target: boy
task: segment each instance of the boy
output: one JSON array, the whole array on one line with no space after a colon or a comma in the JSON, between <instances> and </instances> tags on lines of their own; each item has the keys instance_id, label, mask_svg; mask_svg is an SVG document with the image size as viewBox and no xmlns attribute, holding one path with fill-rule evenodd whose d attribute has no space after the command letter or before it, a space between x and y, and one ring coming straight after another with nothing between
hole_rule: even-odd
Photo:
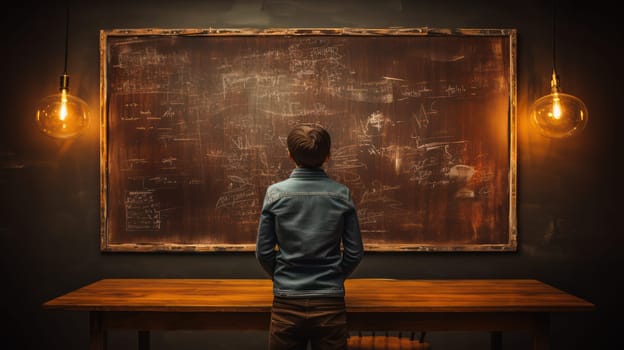
<instances>
[{"instance_id":1,"label":"boy","mask_svg":"<svg viewBox=\"0 0 624 350\"><path fill-rule=\"evenodd\" d=\"M347 336L344 280L351 274L362 259L363 247L356 210L347 187L329 178L321 167L329 159L331 142L330 135L322 126L313 124L301 124L292 129L287 138L289 158L297 164L288 179L271 185L266 192L259 224L256 246L256 257L262 267L272 279L274 298L272 307L269 340L270 350L287 349L306 350L309 341L313 350L347 350Z\"/></svg>"}]
</instances>

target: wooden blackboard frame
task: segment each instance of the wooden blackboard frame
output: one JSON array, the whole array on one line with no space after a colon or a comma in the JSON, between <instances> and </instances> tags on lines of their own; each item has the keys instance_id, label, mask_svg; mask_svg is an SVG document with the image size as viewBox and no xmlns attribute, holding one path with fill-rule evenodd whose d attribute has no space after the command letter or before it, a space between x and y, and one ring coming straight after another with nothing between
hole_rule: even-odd
<instances>
[{"instance_id":1,"label":"wooden blackboard frame","mask_svg":"<svg viewBox=\"0 0 624 350\"><path fill-rule=\"evenodd\" d=\"M503 214L489 221L500 221L495 224L505 232L496 232L497 240L489 241L478 238L461 241L452 240L442 237L439 241L423 243L416 238L412 241L400 242L367 241L367 234L363 233L366 251L393 252L516 251L517 246L516 191L517 164L516 137L517 132L516 119L516 29L379 28L287 28L253 29L167 29L149 28L145 29L113 29L100 31L100 197L100 250L106 252L230 252L255 250L255 244L250 239L242 243L233 243L221 238L225 232L204 241L200 239L180 239L179 233L174 236L155 239L128 239L119 228L123 226L141 232L160 230L160 221L148 222L144 220L160 214L161 209L150 191L133 191L126 187L120 188L121 182L117 180L126 169L122 169L122 163L127 163L127 159L122 160L112 144L118 145L114 140L120 136L116 134L119 130L110 127L120 115L111 115L111 83L116 80L113 60L112 45L116 39L141 41L145 38L234 38L251 37L271 43L274 38L296 38L300 37L321 38L339 37L344 39L366 37L381 40L400 37L423 38L491 38L502 48L502 58L505 68L498 80L505 83L500 87L507 93L498 101L506 106L504 115L487 116L494 118L504 118L505 129L486 137L502 138L506 156L505 163L496 171L502 172L505 198L499 205ZM120 210L126 214L139 211L138 219L129 224L126 216L125 225L117 224ZM461 87L462 96L469 96L466 87ZM126 80L126 84L141 84L136 80ZM133 86L134 91L141 91L142 86ZM469 49L461 55L472 54ZM454 56L458 61L465 56ZM449 89L458 88L449 85ZM485 70L489 67L478 67ZM475 227L475 238L478 233Z\"/></svg>"}]
</instances>

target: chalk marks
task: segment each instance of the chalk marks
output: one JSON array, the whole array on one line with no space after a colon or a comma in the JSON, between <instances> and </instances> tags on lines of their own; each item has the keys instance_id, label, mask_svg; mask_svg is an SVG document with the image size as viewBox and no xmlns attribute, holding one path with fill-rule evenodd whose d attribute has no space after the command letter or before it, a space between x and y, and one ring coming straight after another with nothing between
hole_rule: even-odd
<instances>
[{"instance_id":1,"label":"chalk marks","mask_svg":"<svg viewBox=\"0 0 624 350\"><path fill-rule=\"evenodd\" d=\"M126 193L125 201L124 203L126 215L126 231L156 231L160 229L160 217L159 204L153 191L131 191Z\"/></svg>"}]
</instances>

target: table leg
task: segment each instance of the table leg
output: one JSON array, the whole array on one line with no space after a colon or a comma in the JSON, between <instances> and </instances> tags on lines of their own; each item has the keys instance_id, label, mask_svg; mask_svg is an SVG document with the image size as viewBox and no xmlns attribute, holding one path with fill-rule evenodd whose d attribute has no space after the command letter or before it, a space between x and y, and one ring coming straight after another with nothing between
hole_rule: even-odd
<instances>
[{"instance_id":1,"label":"table leg","mask_svg":"<svg viewBox=\"0 0 624 350\"><path fill-rule=\"evenodd\" d=\"M493 331L490 333L491 345L491 350L502 350L502 332L500 331Z\"/></svg>"},{"instance_id":2,"label":"table leg","mask_svg":"<svg viewBox=\"0 0 624 350\"><path fill-rule=\"evenodd\" d=\"M149 350L150 348L150 331L146 330L141 330L143 331L138 331L138 345L139 350Z\"/></svg>"},{"instance_id":3,"label":"table leg","mask_svg":"<svg viewBox=\"0 0 624 350\"><path fill-rule=\"evenodd\" d=\"M106 332L102 326L102 316L101 312L91 311L89 315L90 319L90 350L106 350Z\"/></svg>"},{"instance_id":4,"label":"table leg","mask_svg":"<svg viewBox=\"0 0 624 350\"><path fill-rule=\"evenodd\" d=\"M536 326L534 331L533 340L533 350L550 350L550 339L549 335L550 331L550 318L549 314L545 313L546 314L540 314L537 319Z\"/></svg>"}]
</instances>

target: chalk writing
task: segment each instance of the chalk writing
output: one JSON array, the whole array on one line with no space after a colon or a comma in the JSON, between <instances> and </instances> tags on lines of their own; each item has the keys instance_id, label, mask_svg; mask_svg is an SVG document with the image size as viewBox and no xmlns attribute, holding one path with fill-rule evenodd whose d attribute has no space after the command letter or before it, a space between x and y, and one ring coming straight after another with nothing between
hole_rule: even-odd
<instances>
[{"instance_id":1,"label":"chalk writing","mask_svg":"<svg viewBox=\"0 0 624 350\"><path fill-rule=\"evenodd\" d=\"M142 192L131 191L126 194L125 204L126 218L126 231L141 231L143 230L152 231L160 229L160 215L158 203L152 191L140 191Z\"/></svg>"}]
</instances>

